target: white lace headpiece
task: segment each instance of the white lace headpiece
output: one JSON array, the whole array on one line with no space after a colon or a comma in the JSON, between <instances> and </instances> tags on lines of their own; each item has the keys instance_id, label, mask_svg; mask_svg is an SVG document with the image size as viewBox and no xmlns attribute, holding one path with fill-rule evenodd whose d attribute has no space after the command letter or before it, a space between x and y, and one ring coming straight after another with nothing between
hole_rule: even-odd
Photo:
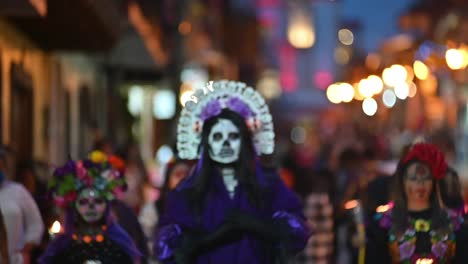
<instances>
[{"instance_id":1,"label":"white lace headpiece","mask_svg":"<svg viewBox=\"0 0 468 264\"><path fill-rule=\"evenodd\" d=\"M204 121L221 113L222 109L228 109L236 112L242 116L245 120L247 125L252 132L254 145L258 154L271 154L274 150L274 134L272 118L267 105L262 96L254 89L241 82L222 80L220 81L212 81L207 84L203 90L197 90L182 110L177 129L177 147L180 158L192 160L199 158L199 147L201 140L201 134Z\"/></svg>"}]
</instances>

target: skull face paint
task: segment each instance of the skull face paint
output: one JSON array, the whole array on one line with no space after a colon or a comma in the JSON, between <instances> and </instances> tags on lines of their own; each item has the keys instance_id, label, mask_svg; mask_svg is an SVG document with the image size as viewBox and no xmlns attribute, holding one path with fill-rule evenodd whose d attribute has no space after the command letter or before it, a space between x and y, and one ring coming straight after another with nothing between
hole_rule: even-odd
<instances>
[{"instance_id":1,"label":"skull face paint","mask_svg":"<svg viewBox=\"0 0 468 264\"><path fill-rule=\"evenodd\" d=\"M419 162L415 162L408 167L406 171L404 182L404 186L406 195L409 201L415 203L425 203L429 202L430 196L433 190L433 180L431 172L429 168L426 164Z\"/></svg>"},{"instance_id":2,"label":"skull face paint","mask_svg":"<svg viewBox=\"0 0 468 264\"><path fill-rule=\"evenodd\" d=\"M75 203L75 207L78 212L84 221L91 224L101 220L104 215L107 205L106 200L102 197L100 197L98 192L93 188L87 188L82 190L79 194L77 199Z\"/></svg>"},{"instance_id":3,"label":"skull face paint","mask_svg":"<svg viewBox=\"0 0 468 264\"><path fill-rule=\"evenodd\" d=\"M210 157L215 161L223 164L227 164L232 163L238 160L240 151L241 143L240 133L238 128L233 124L233 122L227 119L219 119L217 123L213 126L208 136L209 152Z\"/></svg>"}]
</instances>

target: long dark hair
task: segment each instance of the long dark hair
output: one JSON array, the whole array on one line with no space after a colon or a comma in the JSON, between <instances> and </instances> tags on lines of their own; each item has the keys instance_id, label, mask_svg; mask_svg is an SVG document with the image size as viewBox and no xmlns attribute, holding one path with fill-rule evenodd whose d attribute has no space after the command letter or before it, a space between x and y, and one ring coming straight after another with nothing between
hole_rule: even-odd
<instances>
[{"instance_id":1,"label":"long dark hair","mask_svg":"<svg viewBox=\"0 0 468 264\"><path fill-rule=\"evenodd\" d=\"M219 165L209 157L209 151L208 136L213 126L217 123L219 119L226 119L231 121L239 130L241 138L241 147L239 155L239 160L234 164L235 172L239 184L243 185L246 189L249 201L253 206L257 207L261 206L261 189L257 181L256 168L256 158L254 146L252 140L252 135L247 126L243 117L236 113L230 110L224 109L220 114L205 121L203 127L201 145L200 143L201 159L195 171L196 180L190 192L195 211L199 215L203 209L203 204L207 194L213 191L211 188L212 177L220 172L217 171Z\"/></svg>"},{"instance_id":2,"label":"long dark hair","mask_svg":"<svg viewBox=\"0 0 468 264\"><path fill-rule=\"evenodd\" d=\"M446 176L441 180L440 184L440 188L441 198L445 206L450 209L458 210L464 206L464 200L462 194L462 189L460 181L459 176L456 170L450 167L447 170Z\"/></svg>"},{"instance_id":3,"label":"long dark hair","mask_svg":"<svg viewBox=\"0 0 468 264\"><path fill-rule=\"evenodd\" d=\"M400 162L394 176L394 184L392 192L392 199L394 202L394 207L392 213L392 219L393 227L397 235L401 236L408 227L408 217L409 219L407 203L408 199L405 192L404 183L405 175L407 168L416 162L421 162L417 160L412 160L405 163ZM449 220L440 197L439 183L433 178L432 185L432 191L429 199L431 211L432 211L431 222L432 229L447 232L449 227Z\"/></svg>"}]
</instances>

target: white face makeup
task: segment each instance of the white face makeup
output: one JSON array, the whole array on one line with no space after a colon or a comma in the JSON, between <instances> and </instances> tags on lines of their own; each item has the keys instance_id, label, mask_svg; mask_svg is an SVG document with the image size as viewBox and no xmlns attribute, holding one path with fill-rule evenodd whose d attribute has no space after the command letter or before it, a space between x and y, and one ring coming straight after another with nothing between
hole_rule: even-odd
<instances>
[{"instance_id":1,"label":"white face makeup","mask_svg":"<svg viewBox=\"0 0 468 264\"><path fill-rule=\"evenodd\" d=\"M406 195L410 202L419 203L425 203L429 202L430 196L432 192L432 181L433 181L431 172L428 166L424 164L419 162L415 162L408 167L406 171L404 183Z\"/></svg>"},{"instance_id":2,"label":"white face makeup","mask_svg":"<svg viewBox=\"0 0 468 264\"><path fill-rule=\"evenodd\" d=\"M93 188L87 188L82 190L79 194L77 199L75 203L75 207L78 212L83 219L88 223L94 223L100 220L104 215L107 205L106 200L102 197L100 197L97 191Z\"/></svg>"},{"instance_id":3,"label":"white face makeup","mask_svg":"<svg viewBox=\"0 0 468 264\"><path fill-rule=\"evenodd\" d=\"M213 126L209 134L208 139L208 143L210 147L209 152L210 157L215 161L223 164L227 164L232 163L238 160L240 151L241 143L240 134L239 130L230 120L224 119L219 119L217 123Z\"/></svg>"}]
</instances>

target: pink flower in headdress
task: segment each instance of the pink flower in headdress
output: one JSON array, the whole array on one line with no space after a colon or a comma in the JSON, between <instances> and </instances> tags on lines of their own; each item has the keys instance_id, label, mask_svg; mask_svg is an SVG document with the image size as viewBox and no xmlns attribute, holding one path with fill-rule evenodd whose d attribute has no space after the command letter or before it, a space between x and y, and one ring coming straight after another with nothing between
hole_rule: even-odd
<instances>
[{"instance_id":1,"label":"pink flower in headdress","mask_svg":"<svg viewBox=\"0 0 468 264\"><path fill-rule=\"evenodd\" d=\"M68 192L66 195L65 193L64 200L67 202L74 202L76 200L77 196L77 192L75 191L72 191Z\"/></svg>"},{"instance_id":2,"label":"pink flower in headdress","mask_svg":"<svg viewBox=\"0 0 468 264\"><path fill-rule=\"evenodd\" d=\"M64 197L60 196L55 196L57 197L54 197L53 201L56 206L64 208L67 206L67 202Z\"/></svg>"},{"instance_id":3,"label":"pink flower in headdress","mask_svg":"<svg viewBox=\"0 0 468 264\"><path fill-rule=\"evenodd\" d=\"M124 196L125 190L124 192L124 188L120 187L117 187L113 189L112 192L114 196L118 199L120 199Z\"/></svg>"},{"instance_id":4,"label":"pink flower in headdress","mask_svg":"<svg viewBox=\"0 0 468 264\"><path fill-rule=\"evenodd\" d=\"M76 171L77 177L81 180L82 180L88 177L88 173L86 168L84 167L82 162L80 160L77 164Z\"/></svg>"},{"instance_id":5,"label":"pink flower in headdress","mask_svg":"<svg viewBox=\"0 0 468 264\"><path fill-rule=\"evenodd\" d=\"M87 176L82 179L81 179L84 185L88 187L91 187L93 184L93 180L88 174Z\"/></svg>"}]
</instances>

